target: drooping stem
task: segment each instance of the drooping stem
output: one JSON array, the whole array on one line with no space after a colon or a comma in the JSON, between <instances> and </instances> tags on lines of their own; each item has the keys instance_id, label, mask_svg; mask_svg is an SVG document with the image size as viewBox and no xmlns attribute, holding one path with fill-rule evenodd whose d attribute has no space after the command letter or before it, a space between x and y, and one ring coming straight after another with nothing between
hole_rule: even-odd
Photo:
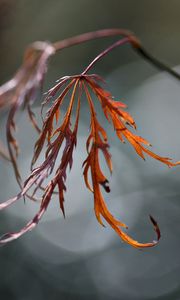
<instances>
[{"instance_id":1,"label":"drooping stem","mask_svg":"<svg viewBox=\"0 0 180 300\"><path fill-rule=\"evenodd\" d=\"M53 45L56 51L56 52L72 46L80 44L88 41L106 37L115 36L119 36L117 35L123 36L127 38L133 49L136 53L149 62L157 68L163 71L167 72L172 76L179 80L180 80L180 74L179 74L168 66L157 59L155 58L145 50L140 41L133 32L129 31L130 30L116 28L112 28L110 29L104 29L86 33L65 39L54 43ZM102 51L105 52L101 57L101 53L99 58L95 59L93 64L103 56L116 47L115 45L114 47L113 47L107 51ZM119 43L120 41L116 42ZM117 43L113 44L114 45Z\"/></svg>"},{"instance_id":2,"label":"drooping stem","mask_svg":"<svg viewBox=\"0 0 180 300\"><path fill-rule=\"evenodd\" d=\"M122 45L130 42L130 39L127 37L124 38L116 42L107 48L96 57L86 68L82 73L82 75L84 75L93 67L95 63L111 51L115 48Z\"/></svg>"}]
</instances>

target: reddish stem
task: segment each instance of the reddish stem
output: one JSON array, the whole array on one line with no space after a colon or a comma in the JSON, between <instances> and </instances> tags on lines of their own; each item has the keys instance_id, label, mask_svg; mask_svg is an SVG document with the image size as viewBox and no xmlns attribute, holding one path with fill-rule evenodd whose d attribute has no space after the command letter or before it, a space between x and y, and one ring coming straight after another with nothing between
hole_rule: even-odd
<instances>
[{"instance_id":1,"label":"reddish stem","mask_svg":"<svg viewBox=\"0 0 180 300\"><path fill-rule=\"evenodd\" d=\"M76 45L85 42L95 39L106 37L119 35L127 37L129 37L129 42L131 42L133 46L139 48L141 44L137 37L131 32L125 29L122 29L115 28L111 29L104 29L86 33L79 35L66 39L56 42L53 45L56 51L62 50L62 49Z\"/></svg>"},{"instance_id":2,"label":"reddish stem","mask_svg":"<svg viewBox=\"0 0 180 300\"><path fill-rule=\"evenodd\" d=\"M79 35L66 39L56 42L53 45L56 51L57 51L76 45L95 39L106 37L119 35L123 36L128 39L129 43L131 43L131 44L133 48L138 54L157 68L163 71L165 71L177 79L180 80L180 75L175 71L169 67L168 66L152 56L142 47L141 43L137 37L136 38L135 34L125 29L113 28L111 29L104 29L86 33ZM100 58L106 54L105 52L105 54L101 56L101 54L100 53ZM98 57L94 63L99 59ZM112 50L108 50L107 52L111 51ZM116 47L114 43L114 47Z\"/></svg>"},{"instance_id":3,"label":"reddish stem","mask_svg":"<svg viewBox=\"0 0 180 300\"><path fill-rule=\"evenodd\" d=\"M125 44L131 42L129 38L130 37L126 37L124 38L120 40L119 40L107 48L98 55L87 67L83 72L82 75L84 75L93 67L95 63L111 51L115 48L117 47Z\"/></svg>"}]
</instances>

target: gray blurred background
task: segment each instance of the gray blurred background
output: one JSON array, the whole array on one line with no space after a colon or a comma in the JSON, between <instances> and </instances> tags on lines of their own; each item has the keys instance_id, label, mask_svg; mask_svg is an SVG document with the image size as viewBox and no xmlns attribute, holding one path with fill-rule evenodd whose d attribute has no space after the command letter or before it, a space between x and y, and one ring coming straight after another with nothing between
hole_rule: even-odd
<instances>
[{"instance_id":1,"label":"gray blurred background","mask_svg":"<svg viewBox=\"0 0 180 300\"><path fill-rule=\"evenodd\" d=\"M121 299L134 300L161 299L180 300L180 227L179 223L180 209L180 168L169 169L160 163L149 158L144 163L128 144L123 145L116 138L114 133L98 110L98 116L109 135L114 167L114 173L110 179L112 193L104 196L112 213L129 226L129 233L140 241L150 241L155 237L147 216L151 214L158 220L162 233L162 239L157 247L141 251L122 243L110 227L102 228L96 221L93 210L93 197L84 187L81 165L86 156L84 146L89 127L86 102L82 108L78 145L74 157L73 169L67 182L68 189L65 206L67 218L64 220L59 210L58 199L53 198L49 209L37 229L16 241L0 248L0 299L7 300L81 299L110 300ZM0 83L2 84L12 76L21 63L23 53L26 46L36 40L45 40L54 41L92 30L114 27L127 28L136 33L145 47L155 56L180 71L180 1L176 0L140 0L136 1L130 0L50 0L0 0ZM153 150L163 156L169 156L176 160L180 160L180 137L179 133L180 123L180 83L165 73L159 72L135 54L128 45L115 50L96 65L93 71L104 77L113 95L128 104L129 110L137 122L139 134L148 139L153 145ZM56 57L51 59L49 70L45 84L45 91L61 76L79 73L98 53L117 38L107 38L98 41L94 41L62 51ZM5 212L1 212L0 223L1 233L20 229L38 211L38 205L31 202L24 204L23 200ZM18 118L18 138L22 145L22 152L19 161L24 178L28 175L28 164L31 158L33 145L37 137L26 122L26 116L23 112ZM5 200L14 195L19 191L10 166L3 161L0 161L0 200ZM3 127L6 113L1 113L1 138L5 139ZM40 99L38 99L34 109L38 115Z\"/></svg>"}]
</instances>

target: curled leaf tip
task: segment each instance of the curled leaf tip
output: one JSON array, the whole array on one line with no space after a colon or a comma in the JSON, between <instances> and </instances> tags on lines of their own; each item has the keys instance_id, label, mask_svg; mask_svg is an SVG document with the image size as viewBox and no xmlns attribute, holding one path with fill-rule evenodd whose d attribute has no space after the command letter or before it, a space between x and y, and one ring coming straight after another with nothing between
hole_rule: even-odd
<instances>
[{"instance_id":1,"label":"curled leaf tip","mask_svg":"<svg viewBox=\"0 0 180 300\"><path fill-rule=\"evenodd\" d=\"M156 242L160 240L161 236L160 228L159 227L155 219L150 215L149 216L151 221L154 227L154 229L157 235L157 239Z\"/></svg>"}]
</instances>

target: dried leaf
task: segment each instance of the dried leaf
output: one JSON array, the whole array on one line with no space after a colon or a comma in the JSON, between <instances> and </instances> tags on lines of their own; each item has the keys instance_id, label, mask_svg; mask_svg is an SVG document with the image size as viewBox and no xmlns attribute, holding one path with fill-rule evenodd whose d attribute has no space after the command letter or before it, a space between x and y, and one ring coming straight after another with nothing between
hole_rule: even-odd
<instances>
[{"instance_id":1,"label":"dried leaf","mask_svg":"<svg viewBox=\"0 0 180 300\"><path fill-rule=\"evenodd\" d=\"M37 131L40 132L40 130L37 125L34 114L32 112L30 107L36 99L38 91L41 89L46 69L47 62L49 57L55 53L55 49L50 43L44 42L36 42L29 46L25 53L23 64L11 80L6 83L0 87L0 107L1 109L7 106L9 107L9 112L8 119L6 127L7 137L7 143L10 159L11 159L15 174L18 183L21 187L21 178L19 169L17 163L17 157L19 152L19 148L18 143L14 135L14 131L16 130L15 121L15 117L20 108L28 108L28 112L31 122Z\"/></svg>"}]
</instances>

